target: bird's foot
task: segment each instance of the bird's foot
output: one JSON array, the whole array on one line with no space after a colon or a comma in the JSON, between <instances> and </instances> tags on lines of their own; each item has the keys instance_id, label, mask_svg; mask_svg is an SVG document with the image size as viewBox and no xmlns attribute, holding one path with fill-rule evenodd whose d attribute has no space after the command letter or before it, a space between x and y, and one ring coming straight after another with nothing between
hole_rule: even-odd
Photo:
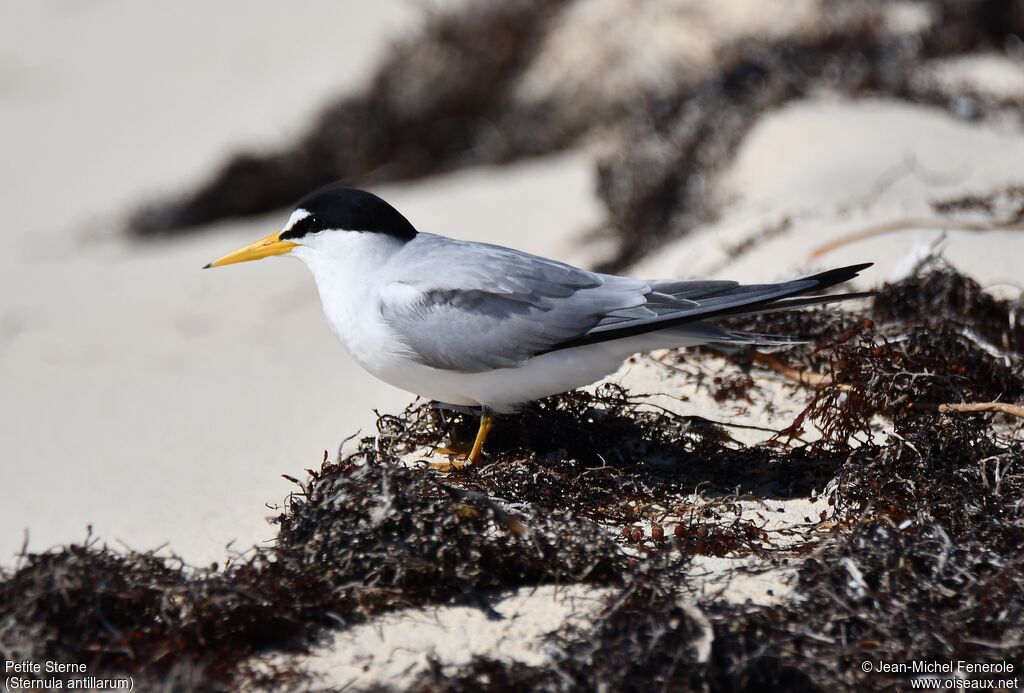
<instances>
[{"instance_id":1,"label":"bird's foot","mask_svg":"<svg viewBox=\"0 0 1024 693\"><path fill-rule=\"evenodd\" d=\"M450 441L450 447L439 448L434 451L439 454L447 456L452 459L444 461L429 462L429 467L441 471L461 470L479 462L481 453L474 441Z\"/></svg>"},{"instance_id":2,"label":"bird's foot","mask_svg":"<svg viewBox=\"0 0 1024 693\"><path fill-rule=\"evenodd\" d=\"M459 457L468 458L472 451L473 445L473 441L457 440L451 439L445 447L436 448L435 451L438 454L450 457Z\"/></svg>"},{"instance_id":3,"label":"bird's foot","mask_svg":"<svg viewBox=\"0 0 1024 693\"><path fill-rule=\"evenodd\" d=\"M428 463L429 468L444 472L459 471L471 465L468 459L464 457L461 459L452 459L444 461L433 461Z\"/></svg>"},{"instance_id":4,"label":"bird's foot","mask_svg":"<svg viewBox=\"0 0 1024 693\"><path fill-rule=\"evenodd\" d=\"M469 450L455 448L456 444L461 447L461 441L451 441L455 449L447 448L439 450L442 454L451 453L464 459L454 459L443 462L429 462L430 467L444 471L459 470L478 463L482 455L483 444L493 424L493 415L489 410L483 409L480 426L476 437Z\"/></svg>"}]
</instances>

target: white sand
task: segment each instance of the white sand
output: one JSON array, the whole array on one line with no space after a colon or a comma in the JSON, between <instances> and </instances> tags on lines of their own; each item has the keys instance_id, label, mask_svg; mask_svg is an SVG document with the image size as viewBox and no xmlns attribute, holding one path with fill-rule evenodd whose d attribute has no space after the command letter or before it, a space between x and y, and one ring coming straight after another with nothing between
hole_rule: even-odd
<instances>
[{"instance_id":1,"label":"white sand","mask_svg":"<svg viewBox=\"0 0 1024 693\"><path fill-rule=\"evenodd\" d=\"M998 53L984 53L951 58L936 61L924 71L923 78L932 80L935 85L953 95L959 92L972 91L980 95L997 99L1020 98L1024 93L1024 66L1020 61Z\"/></svg>"},{"instance_id":2,"label":"white sand","mask_svg":"<svg viewBox=\"0 0 1024 693\"><path fill-rule=\"evenodd\" d=\"M680 88L701 78L712 65L716 51L729 43L748 37L778 39L811 28L820 16L819 0L761 0L753 12L749 0L662 0L637 3L629 0L591 0L571 5L558 17L517 88L517 97L526 101L547 102L553 100L573 118L584 118L589 109L628 104L643 94L676 94Z\"/></svg>"},{"instance_id":3,"label":"white sand","mask_svg":"<svg viewBox=\"0 0 1024 693\"><path fill-rule=\"evenodd\" d=\"M323 685L339 688L353 687L357 689L386 684L400 688L407 685L426 669L431 657L451 668L466 665L476 656L488 656L540 667L551 661L552 649L544 637L568 625L585 623L600 606L606 591L579 585L558 587L549 585L534 589L526 588L495 597L491 603L495 613L489 616L483 609L463 606L432 607L405 610L383 615L372 622L338 632L332 642L301 663Z\"/></svg>"},{"instance_id":4,"label":"white sand","mask_svg":"<svg viewBox=\"0 0 1024 693\"><path fill-rule=\"evenodd\" d=\"M1024 182L1020 161L1024 155L1024 139L1013 128L959 121L942 111L883 99L846 102L825 97L791 104L762 119L746 139L735 161L722 176L717 188L726 208L721 219L643 260L634 272L647 276L727 276L749 280L779 279L812 268L872 261L877 265L862 275L861 286L883 281L904 268L903 258L940 239L943 230L915 228L851 244L812 261L809 251L836 237L875 224L911 218L936 217L929 202ZM947 234L943 247L948 258L962 270L988 284L1019 283L1024 260L1024 234L1018 231L971 232L959 230L955 221L942 225ZM728 250L788 218L792 227L734 259Z\"/></svg>"}]
</instances>

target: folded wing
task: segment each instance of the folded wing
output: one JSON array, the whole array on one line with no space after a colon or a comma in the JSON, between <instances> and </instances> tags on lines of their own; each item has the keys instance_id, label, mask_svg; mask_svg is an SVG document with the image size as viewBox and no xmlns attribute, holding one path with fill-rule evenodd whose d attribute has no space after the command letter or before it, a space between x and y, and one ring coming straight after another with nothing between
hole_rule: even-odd
<instances>
[{"instance_id":1,"label":"folded wing","mask_svg":"<svg viewBox=\"0 0 1024 693\"><path fill-rule=\"evenodd\" d=\"M591 272L514 250L485 244L462 242L422 233L405 247L388 268L381 292L380 314L419 362L436 368L469 373L515 366L532 357L552 351L655 332L728 315L787 307L783 300L850 280L868 265L851 266L791 281L771 284L743 285L730 281L648 281ZM836 299L799 299L799 305Z\"/></svg>"}]
</instances>

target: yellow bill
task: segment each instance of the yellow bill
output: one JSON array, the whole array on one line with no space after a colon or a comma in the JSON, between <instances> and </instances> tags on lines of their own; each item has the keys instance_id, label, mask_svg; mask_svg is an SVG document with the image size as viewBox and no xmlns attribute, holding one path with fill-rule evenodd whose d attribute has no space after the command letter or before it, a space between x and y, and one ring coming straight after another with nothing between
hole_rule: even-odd
<instances>
[{"instance_id":1,"label":"yellow bill","mask_svg":"<svg viewBox=\"0 0 1024 693\"><path fill-rule=\"evenodd\" d=\"M297 244L290 241L280 239L280 231L257 241L207 264L203 269L245 262L261 259L267 257L289 253Z\"/></svg>"}]
</instances>

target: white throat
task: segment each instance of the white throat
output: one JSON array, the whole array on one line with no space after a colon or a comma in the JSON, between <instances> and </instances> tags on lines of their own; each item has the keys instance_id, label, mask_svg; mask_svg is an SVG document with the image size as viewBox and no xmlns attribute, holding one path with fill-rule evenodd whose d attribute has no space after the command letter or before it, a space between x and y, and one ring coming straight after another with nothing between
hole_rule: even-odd
<instances>
[{"instance_id":1,"label":"white throat","mask_svg":"<svg viewBox=\"0 0 1024 693\"><path fill-rule=\"evenodd\" d=\"M319 293L326 319L332 329L356 360L362 362L369 356L363 352L369 347L359 338L367 332L368 324L377 322L379 288L388 281L389 260L405 245L403 241L381 233L329 230L302 238L301 243L289 253L303 262L311 271Z\"/></svg>"}]
</instances>

